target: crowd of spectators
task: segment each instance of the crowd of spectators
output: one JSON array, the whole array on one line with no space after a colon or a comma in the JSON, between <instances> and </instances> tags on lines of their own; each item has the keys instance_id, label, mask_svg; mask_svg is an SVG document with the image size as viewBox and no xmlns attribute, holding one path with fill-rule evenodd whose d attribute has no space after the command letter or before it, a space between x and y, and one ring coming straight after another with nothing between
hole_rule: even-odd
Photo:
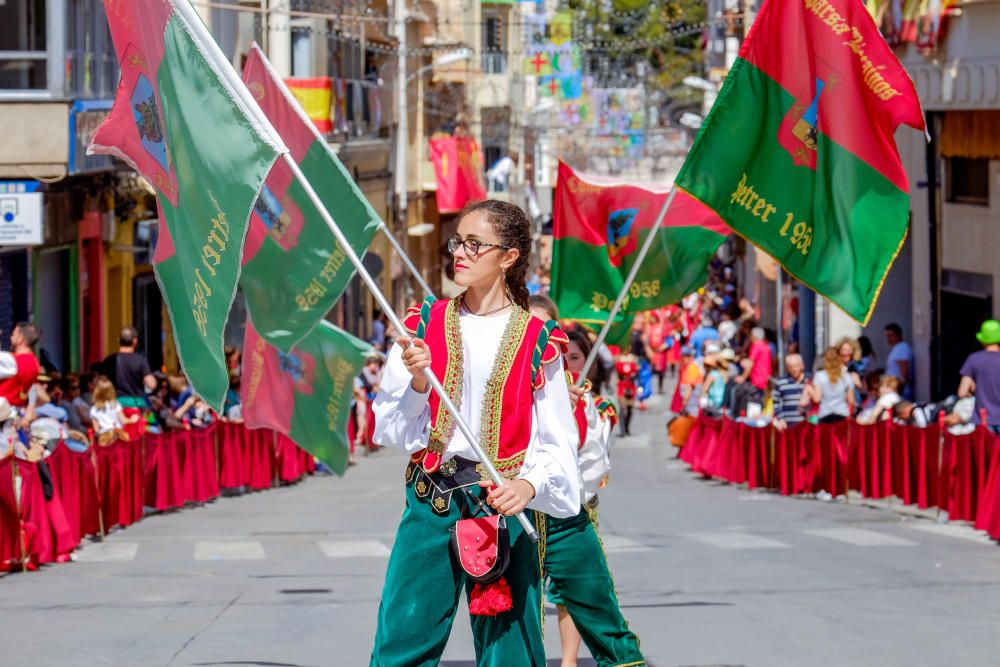
<instances>
[{"instance_id":1,"label":"crowd of spectators","mask_svg":"<svg viewBox=\"0 0 1000 667\"><path fill-rule=\"evenodd\" d=\"M773 335L755 323L752 313L740 305L721 314L711 311L717 297L705 294L697 299L685 300L686 319L700 322L687 338L679 336L681 372L672 407L675 414L688 418L698 414L723 415L760 424L772 422L781 430L803 422L832 423L852 418L865 425L888 420L901 424L923 427L940 420L954 433L968 432L981 422L1000 433L1000 322L986 321L977 336L984 349L971 355L961 369L962 379L956 393L938 402L926 403L914 401L915 356L898 323L885 326L885 338L889 351L883 365L879 365L870 340L866 336L838 341L821 353L811 373L793 341L784 360L784 372L779 374Z\"/></svg>"}]
</instances>

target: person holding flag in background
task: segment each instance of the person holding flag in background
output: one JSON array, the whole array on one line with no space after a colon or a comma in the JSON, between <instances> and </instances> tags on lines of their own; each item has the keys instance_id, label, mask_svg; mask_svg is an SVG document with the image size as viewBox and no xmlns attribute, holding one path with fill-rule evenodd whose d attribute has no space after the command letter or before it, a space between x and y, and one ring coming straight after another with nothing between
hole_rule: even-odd
<instances>
[{"instance_id":1,"label":"person holding flag in background","mask_svg":"<svg viewBox=\"0 0 1000 667\"><path fill-rule=\"evenodd\" d=\"M469 524L462 519L493 510L505 517L529 510L541 535L545 524L542 513L566 519L579 513L581 491L575 456L578 442L562 361L567 339L554 321L545 322L529 314L525 279L531 247L531 223L520 208L505 202L489 200L467 207L447 245L454 258L455 282L466 289L457 299L435 301L431 296L404 321L407 332L390 351L380 389L375 399L376 443L402 449L413 456L406 470L406 504L388 564L371 661L372 666L437 664L445 648L463 584L467 590L478 664L543 666L541 572L543 537L534 545L518 524L494 521L484 543L497 546L483 554L475 543L464 542ZM430 393L424 369L430 367L439 378L461 413L506 481L501 487L485 481L471 448L436 394ZM478 576L502 569L499 578L486 581ZM503 541L509 540L508 560L504 558Z\"/></svg>"},{"instance_id":2,"label":"person holding flag in background","mask_svg":"<svg viewBox=\"0 0 1000 667\"><path fill-rule=\"evenodd\" d=\"M609 566L597 530L598 490L604 486L611 468L610 449L618 414L610 402L594 393L589 380L580 387L575 384L591 350L590 338L581 328L567 330L569 342L566 354L566 368L579 436L578 465L582 490L580 511L576 516L562 519L546 517L546 545L543 572L548 581L546 596L557 608L562 649L562 665L575 665L582 639L599 666L645 665L637 637L630 629L621 612Z\"/></svg>"}]
</instances>

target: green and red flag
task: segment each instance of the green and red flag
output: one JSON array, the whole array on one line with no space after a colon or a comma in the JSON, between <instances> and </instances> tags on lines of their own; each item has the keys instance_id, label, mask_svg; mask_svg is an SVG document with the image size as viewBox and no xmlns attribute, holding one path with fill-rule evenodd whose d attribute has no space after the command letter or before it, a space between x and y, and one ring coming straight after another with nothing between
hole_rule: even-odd
<instances>
[{"instance_id":1,"label":"green and red flag","mask_svg":"<svg viewBox=\"0 0 1000 667\"><path fill-rule=\"evenodd\" d=\"M880 34L860 0L766 0L676 181L678 186L716 211L734 230L780 262L789 273L836 304L862 324L868 321L885 277L907 234L910 188L892 136L900 123L924 130L924 120L913 84Z\"/></svg>"},{"instance_id":2,"label":"green and red flag","mask_svg":"<svg viewBox=\"0 0 1000 667\"><path fill-rule=\"evenodd\" d=\"M94 136L87 152L115 155L128 163L155 187L159 208L159 233L153 259L154 268L170 317L181 363L195 391L217 410L221 409L229 378L223 355L223 334L240 273L240 262L250 212L266 176L284 146L268 127L260 126L221 68L229 64L215 61L182 10L191 11L186 0L105 0L105 7L122 72L114 107Z\"/></svg>"},{"instance_id":3,"label":"green and red flag","mask_svg":"<svg viewBox=\"0 0 1000 667\"><path fill-rule=\"evenodd\" d=\"M355 273L354 267L287 164L280 160L270 172L254 210L244 250L242 275L240 281L248 309L261 337L286 352L318 323L334 305ZM382 222L347 170L273 69L260 49L254 43L245 64L243 80L268 119L287 145L292 156L357 254L363 256Z\"/></svg>"},{"instance_id":4,"label":"green and red flag","mask_svg":"<svg viewBox=\"0 0 1000 667\"><path fill-rule=\"evenodd\" d=\"M561 318L587 322L604 322L633 265L639 250L650 233L671 189L656 183L625 182L611 178L573 172L571 167L560 161L553 206L553 256L550 294L558 306ZM730 231L715 212L682 192L678 192L641 266L622 306L622 314L654 309L678 301L705 283L709 260Z\"/></svg>"},{"instance_id":5,"label":"green and red flag","mask_svg":"<svg viewBox=\"0 0 1000 667\"><path fill-rule=\"evenodd\" d=\"M354 388L354 379L360 372L371 346L323 320L286 354L259 336L248 317L244 339L242 377L242 416L248 428L270 428L285 434L301 447L322 460L340 474L346 469L349 450L347 427Z\"/></svg>"}]
</instances>

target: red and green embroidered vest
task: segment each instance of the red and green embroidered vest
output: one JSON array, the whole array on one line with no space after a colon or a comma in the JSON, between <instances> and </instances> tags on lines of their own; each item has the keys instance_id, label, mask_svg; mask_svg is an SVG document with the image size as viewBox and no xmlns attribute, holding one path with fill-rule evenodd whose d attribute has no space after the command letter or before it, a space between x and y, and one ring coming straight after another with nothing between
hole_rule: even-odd
<instances>
[{"instance_id":1,"label":"red and green embroidered vest","mask_svg":"<svg viewBox=\"0 0 1000 667\"><path fill-rule=\"evenodd\" d=\"M569 341L554 321L544 322L515 305L504 331L483 400L479 441L502 476L511 479L519 474L529 444L532 424L534 392L545 385L544 366L557 360ZM410 334L423 339L429 347L432 369L455 404L461 405L464 376L464 353L459 320L460 298L437 301L430 297L419 306L412 307L404 323ZM429 403L431 415L431 431L427 448L412 457L428 472L437 471L444 459L445 450L455 433L454 418L442 405L437 393L431 392Z\"/></svg>"}]
</instances>

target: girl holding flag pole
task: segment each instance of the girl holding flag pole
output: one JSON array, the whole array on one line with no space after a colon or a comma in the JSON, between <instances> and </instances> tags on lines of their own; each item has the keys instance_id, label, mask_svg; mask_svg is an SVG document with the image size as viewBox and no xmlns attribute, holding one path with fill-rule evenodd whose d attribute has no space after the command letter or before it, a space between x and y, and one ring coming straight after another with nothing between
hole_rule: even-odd
<instances>
[{"instance_id":1,"label":"girl holding flag pole","mask_svg":"<svg viewBox=\"0 0 1000 667\"><path fill-rule=\"evenodd\" d=\"M377 444L401 448L412 455L406 471L406 503L387 568L371 666L434 665L439 662L449 636L462 587L466 586L478 665L543 666L541 564L545 555L544 514L569 518L580 512L580 482L576 459L577 437L562 358L567 340L554 321L544 322L528 314L525 280L531 246L531 223L521 210L510 203L488 200L469 207L460 217L457 233L447 244L454 258L455 281L467 290L453 300L426 300L403 322L410 336L401 336L389 354L380 390L374 401ZM488 480L461 431L428 385L423 369L430 367L436 374L506 481L497 488ZM496 512L505 517L527 510L532 515L541 539L534 545L517 523L480 515Z\"/></svg>"}]
</instances>

